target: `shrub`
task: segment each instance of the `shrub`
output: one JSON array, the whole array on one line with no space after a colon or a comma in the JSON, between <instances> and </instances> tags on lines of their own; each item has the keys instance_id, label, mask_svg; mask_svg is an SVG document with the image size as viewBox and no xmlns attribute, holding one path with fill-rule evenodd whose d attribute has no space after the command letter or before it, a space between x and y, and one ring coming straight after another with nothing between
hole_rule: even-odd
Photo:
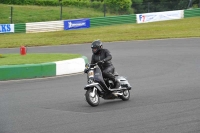
<instances>
[{"instance_id":1,"label":"shrub","mask_svg":"<svg viewBox=\"0 0 200 133\"><path fill-rule=\"evenodd\" d=\"M132 13L131 7L132 3L132 0L104 0L104 2L101 0L96 0L90 1L92 0L62 0L62 5L65 6L85 7L90 8L88 7L93 8L97 10L103 11L104 9L104 3L106 4L106 8L108 12L115 13L115 12L122 13ZM1 3L8 4L26 5L30 5L47 6L58 6L59 4L59 0L0 0Z\"/></svg>"},{"instance_id":2,"label":"shrub","mask_svg":"<svg viewBox=\"0 0 200 133\"><path fill-rule=\"evenodd\" d=\"M115 11L120 12L125 12L129 13L131 10L132 1L130 0L104 0L105 3L108 8L109 6L110 11L113 12L117 12Z\"/></svg>"},{"instance_id":3,"label":"shrub","mask_svg":"<svg viewBox=\"0 0 200 133\"><path fill-rule=\"evenodd\" d=\"M104 9L104 4L105 3L101 2L94 1L93 3L92 1L90 7L98 10L103 11Z\"/></svg>"},{"instance_id":4,"label":"shrub","mask_svg":"<svg viewBox=\"0 0 200 133\"><path fill-rule=\"evenodd\" d=\"M65 6L71 6L84 7L90 7L90 3L92 3L88 0L64 0L62 2L64 7Z\"/></svg>"}]
</instances>

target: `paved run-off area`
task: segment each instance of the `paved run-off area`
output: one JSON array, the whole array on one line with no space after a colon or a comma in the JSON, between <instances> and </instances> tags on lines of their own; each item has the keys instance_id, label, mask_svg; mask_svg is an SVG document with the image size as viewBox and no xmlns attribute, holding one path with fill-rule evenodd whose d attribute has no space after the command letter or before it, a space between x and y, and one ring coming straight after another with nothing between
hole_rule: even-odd
<instances>
[{"instance_id":1,"label":"paved run-off area","mask_svg":"<svg viewBox=\"0 0 200 133\"><path fill-rule=\"evenodd\" d=\"M190 38L188 39L176 39L160 40L138 41L104 43L104 48L108 48L111 52L113 56L113 62L117 72L121 75L126 76L132 86L130 101L125 102L120 100L105 100L101 99L101 104L94 108L88 105L84 97L85 92L83 88L87 80L85 74L44 79L40 79L16 81L4 81L0 82L0 133L90 133L100 133L104 132L109 133L200 133L200 80L200 38ZM50 47L30 48L29 52L34 52L42 53L46 52L55 53L61 52L66 53L79 53L86 56L90 62L91 54L90 44L76 45ZM13 53L17 49L0 49L0 52Z\"/></svg>"}]
</instances>

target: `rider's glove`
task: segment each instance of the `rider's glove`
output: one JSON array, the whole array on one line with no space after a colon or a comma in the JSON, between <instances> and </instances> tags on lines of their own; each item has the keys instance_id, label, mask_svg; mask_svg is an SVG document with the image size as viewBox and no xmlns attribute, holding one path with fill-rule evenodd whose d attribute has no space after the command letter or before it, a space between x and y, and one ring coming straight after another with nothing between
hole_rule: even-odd
<instances>
[{"instance_id":1,"label":"rider's glove","mask_svg":"<svg viewBox=\"0 0 200 133\"><path fill-rule=\"evenodd\" d=\"M102 64L106 61L105 60L101 60L97 63Z\"/></svg>"}]
</instances>

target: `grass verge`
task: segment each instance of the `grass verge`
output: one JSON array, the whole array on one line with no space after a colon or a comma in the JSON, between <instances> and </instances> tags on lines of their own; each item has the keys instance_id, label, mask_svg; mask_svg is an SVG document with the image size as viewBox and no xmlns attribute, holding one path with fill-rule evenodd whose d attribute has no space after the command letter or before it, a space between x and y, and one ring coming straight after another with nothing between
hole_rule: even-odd
<instances>
[{"instance_id":1,"label":"grass verge","mask_svg":"<svg viewBox=\"0 0 200 133\"><path fill-rule=\"evenodd\" d=\"M10 5L0 4L0 24L10 24L11 21L9 17L10 17L11 11L11 6L13 7L13 23L23 23L34 22L53 21L60 20L60 6L54 7L56 6L41 6L21 5ZM103 17L104 15L104 13L91 8L84 8L68 6L62 8L62 19L65 20L69 19L86 18L99 17ZM111 14L107 13L106 16L110 16Z\"/></svg>"},{"instance_id":2,"label":"grass verge","mask_svg":"<svg viewBox=\"0 0 200 133\"><path fill-rule=\"evenodd\" d=\"M48 62L52 62L56 61L72 59L81 57L81 55L77 54L48 54L50 53L46 54L44 53L42 54L29 54L25 55L15 54L6 54L0 55L0 66L3 65L9 65L26 64L35 64Z\"/></svg>"},{"instance_id":3,"label":"grass verge","mask_svg":"<svg viewBox=\"0 0 200 133\"><path fill-rule=\"evenodd\" d=\"M156 22L141 24L129 24L117 25L101 27L92 28L79 30L73 30L53 32L44 33L40 33L24 34L25 33L17 34L0 34L0 48L7 48L20 47L21 45L30 46L34 46L57 45L77 44L86 43L90 43L96 39L100 39L105 42L117 41L138 40L156 39L173 38L200 37L200 17L195 17L193 18L188 18L177 20L164 21L160 22Z\"/></svg>"}]
</instances>

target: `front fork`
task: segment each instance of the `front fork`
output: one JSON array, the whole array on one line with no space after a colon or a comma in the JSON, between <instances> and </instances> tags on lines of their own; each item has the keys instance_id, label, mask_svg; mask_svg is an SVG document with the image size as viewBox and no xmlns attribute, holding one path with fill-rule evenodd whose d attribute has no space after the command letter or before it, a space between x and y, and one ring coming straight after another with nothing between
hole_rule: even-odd
<instances>
[{"instance_id":1,"label":"front fork","mask_svg":"<svg viewBox=\"0 0 200 133\"><path fill-rule=\"evenodd\" d=\"M95 97L97 92L97 88L95 87L93 87L93 90L91 94L91 97Z\"/></svg>"}]
</instances>

